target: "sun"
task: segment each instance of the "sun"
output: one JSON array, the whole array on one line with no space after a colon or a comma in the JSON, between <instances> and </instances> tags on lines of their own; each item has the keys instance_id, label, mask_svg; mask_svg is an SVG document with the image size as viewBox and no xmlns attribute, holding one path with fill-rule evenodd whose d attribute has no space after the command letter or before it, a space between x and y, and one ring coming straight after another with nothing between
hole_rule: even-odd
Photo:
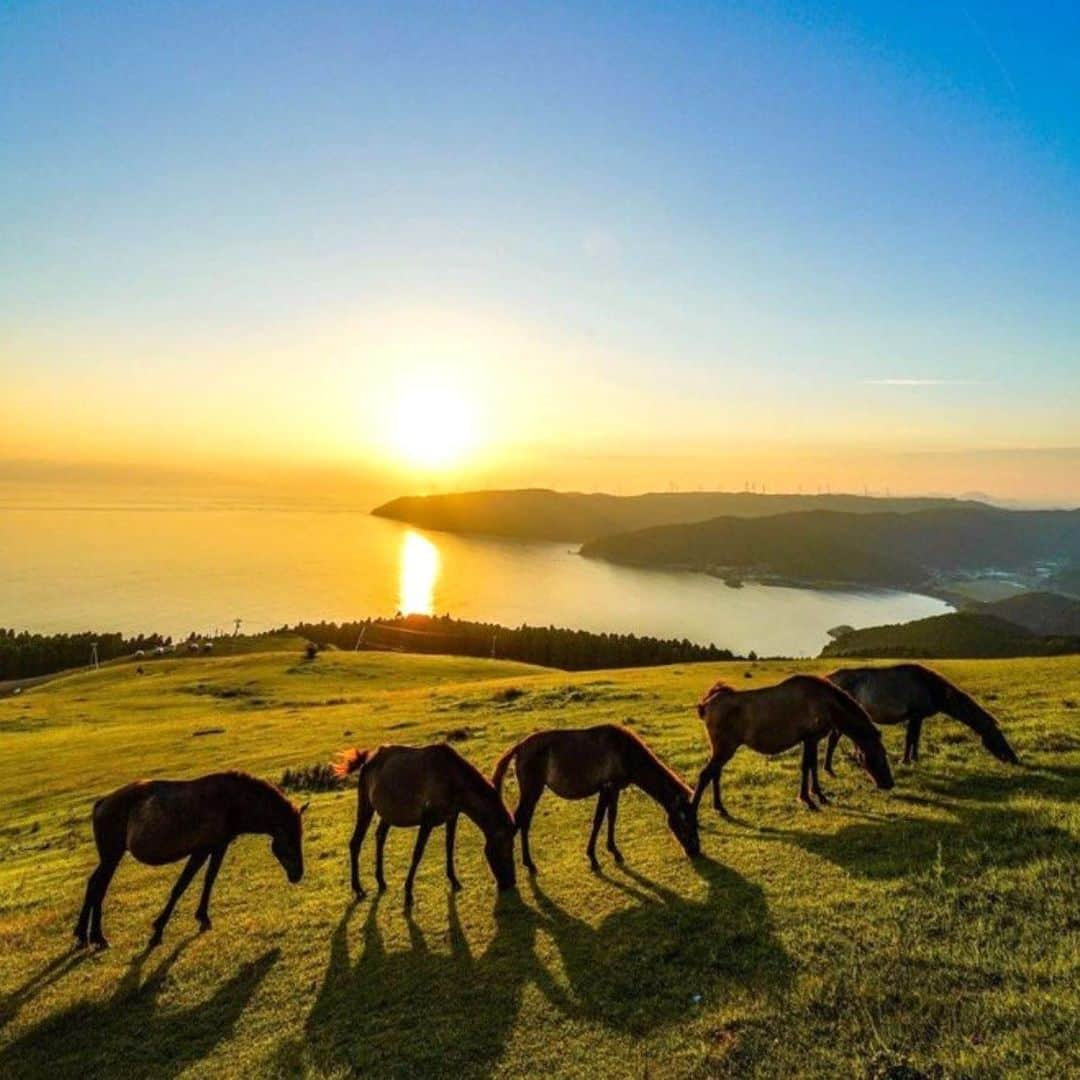
<instances>
[{"instance_id":1,"label":"sun","mask_svg":"<svg viewBox=\"0 0 1080 1080\"><path fill-rule=\"evenodd\" d=\"M434 383L417 383L404 388L398 401L392 435L393 445L398 455L411 464L431 468L449 465L461 459L475 443L474 413L468 400L454 386Z\"/></svg>"}]
</instances>

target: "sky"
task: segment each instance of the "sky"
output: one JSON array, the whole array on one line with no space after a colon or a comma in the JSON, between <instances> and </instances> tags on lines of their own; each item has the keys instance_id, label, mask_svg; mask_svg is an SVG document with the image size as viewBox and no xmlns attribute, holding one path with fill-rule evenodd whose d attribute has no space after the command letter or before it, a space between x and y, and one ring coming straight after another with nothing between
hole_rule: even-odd
<instances>
[{"instance_id":1,"label":"sky","mask_svg":"<svg viewBox=\"0 0 1080 1080\"><path fill-rule=\"evenodd\" d=\"M675 3L655 4L69 3L8 0L0 9L0 361L5 407L0 433L0 482L112 483L158 469L169 484L187 473L309 476L374 492L527 485L626 492L675 488L984 493L1006 499L1080 504L1080 12L1076 4Z\"/></svg>"}]
</instances>

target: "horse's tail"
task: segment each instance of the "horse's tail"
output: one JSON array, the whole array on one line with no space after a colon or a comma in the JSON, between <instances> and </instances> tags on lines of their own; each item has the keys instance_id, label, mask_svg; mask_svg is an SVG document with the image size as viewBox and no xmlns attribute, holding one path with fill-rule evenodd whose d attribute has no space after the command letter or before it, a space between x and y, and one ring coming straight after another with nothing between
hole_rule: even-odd
<instances>
[{"instance_id":1,"label":"horse's tail","mask_svg":"<svg viewBox=\"0 0 1080 1080\"><path fill-rule=\"evenodd\" d=\"M704 720L707 709L714 699L723 694L735 694L735 689L722 680L719 680L707 691L696 705L697 712L700 719Z\"/></svg>"},{"instance_id":2,"label":"horse's tail","mask_svg":"<svg viewBox=\"0 0 1080 1080\"><path fill-rule=\"evenodd\" d=\"M501 755L494 768L492 776L492 783L500 797L503 781L510 764L515 760L524 740L522 740L511 747Z\"/></svg>"},{"instance_id":3,"label":"horse's tail","mask_svg":"<svg viewBox=\"0 0 1080 1080\"><path fill-rule=\"evenodd\" d=\"M338 760L331 763L331 767L336 776L343 777L361 769L371 755L371 751L367 749L360 749L355 747L342 752Z\"/></svg>"}]
</instances>

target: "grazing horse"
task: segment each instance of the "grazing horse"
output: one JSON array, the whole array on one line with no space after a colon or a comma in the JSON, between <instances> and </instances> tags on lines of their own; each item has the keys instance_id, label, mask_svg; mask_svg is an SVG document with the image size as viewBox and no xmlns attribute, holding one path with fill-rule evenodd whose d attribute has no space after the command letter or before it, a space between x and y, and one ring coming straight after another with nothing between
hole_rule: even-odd
<instances>
[{"instance_id":1,"label":"grazing horse","mask_svg":"<svg viewBox=\"0 0 1080 1080\"><path fill-rule=\"evenodd\" d=\"M764 755L775 755L803 743L802 774L799 798L811 810L819 809L810 796L811 791L823 805L829 803L818 781L818 742L832 730L851 737L859 749L861 763L879 789L889 789L895 786L879 732L874 727L864 709L853 698L824 679L807 675L795 675L774 686L742 692L718 681L696 707L700 718L705 722L713 754L701 773L692 801L696 810L706 786L712 781L715 809L725 817L730 817L721 799L720 773L739 747L744 744Z\"/></svg>"},{"instance_id":2,"label":"grazing horse","mask_svg":"<svg viewBox=\"0 0 1080 1080\"><path fill-rule=\"evenodd\" d=\"M587 850L592 869L600 869L595 853L596 838L606 815L608 824L607 848L618 863L623 861L615 842L615 826L620 790L634 783L667 811L669 826L690 858L700 853L696 814L690 803L691 789L652 753L639 737L621 726L604 724L585 729L541 731L527 737L505 752L494 767L493 783L499 791L510 763L515 760L520 796L514 819L521 836L522 861L531 874L537 873L529 851L528 834L535 807L546 785L563 799L574 800L599 795Z\"/></svg>"},{"instance_id":3,"label":"grazing horse","mask_svg":"<svg viewBox=\"0 0 1080 1080\"><path fill-rule=\"evenodd\" d=\"M209 860L196 917L203 932L211 928L208 910L211 890L229 844L240 834L264 834L272 836L271 849L293 884L303 876L301 815L306 806L298 810L275 786L242 772L223 772L188 781L146 780L126 785L94 803L92 822L100 863L89 878L84 902L75 930L77 945L84 948L88 941L104 949L108 944L102 933L102 904L113 875L126 850L145 865L159 866L189 857L163 910L154 921L150 947L158 945L174 907L203 864Z\"/></svg>"},{"instance_id":4,"label":"grazing horse","mask_svg":"<svg viewBox=\"0 0 1080 1080\"><path fill-rule=\"evenodd\" d=\"M376 832L376 878L380 893L386 889L383 868L384 845L391 826L419 828L405 887L405 909L413 905L413 881L431 830L437 826L446 824L446 873L454 891L461 888L454 869L454 845L458 815L462 812L474 821L485 835L485 855L500 891L515 887L513 855L514 822L488 779L446 743L417 748L387 744L374 750L350 749L332 766L339 777L359 770L357 819L350 843L351 886L358 899L366 895L359 880L359 854L367 830L375 812L381 817Z\"/></svg>"},{"instance_id":5,"label":"grazing horse","mask_svg":"<svg viewBox=\"0 0 1080 1080\"><path fill-rule=\"evenodd\" d=\"M906 723L904 765L919 761L919 743L923 721L940 712L959 720L980 736L987 750L1004 763L1019 764L1019 760L992 716L963 691L940 674L920 664L907 663L886 667L868 667L839 669L826 677L861 703L876 724ZM833 776L832 762L834 751L842 733L834 730L828 737L824 768Z\"/></svg>"}]
</instances>

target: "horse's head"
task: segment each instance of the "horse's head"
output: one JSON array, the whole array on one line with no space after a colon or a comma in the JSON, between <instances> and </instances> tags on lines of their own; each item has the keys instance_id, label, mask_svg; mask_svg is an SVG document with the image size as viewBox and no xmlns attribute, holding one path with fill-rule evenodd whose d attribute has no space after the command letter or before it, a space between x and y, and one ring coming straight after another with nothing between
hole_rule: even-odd
<instances>
[{"instance_id":1,"label":"horse's head","mask_svg":"<svg viewBox=\"0 0 1080 1080\"><path fill-rule=\"evenodd\" d=\"M690 858L697 858L700 854L700 846L697 816L695 810L690 801L685 795L680 794L668 812L668 825Z\"/></svg>"},{"instance_id":2,"label":"horse's head","mask_svg":"<svg viewBox=\"0 0 1080 1080\"><path fill-rule=\"evenodd\" d=\"M889 790L894 787L894 781L886 752L880 734L875 731L873 736L863 739L856 745L855 760L867 773L880 790Z\"/></svg>"},{"instance_id":3,"label":"horse's head","mask_svg":"<svg viewBox=\"0 0 1080 1080\"><path fill-rule=\"evenodd\" d=\"M1017 755L996 724L983 733L982 740L984 747L999 760L1005 763L1016 765L1020 763Z\"/></svg>"},{"instance_id":4,"label":"horse's head","mask_svg":"<svg viewBox=\"0 0 1080 1080\"><path fill-rule=\"evenodd\" d=\"M516 877L514 861L514 843L515 829L512 819L507 815L507 821L499 824L486 834L485 855L500 891L512 889L516 884Z\"/></svg>"},{"instance_id":5,"label":"horse's head","mask_svg":"<svg viewBox=\"0 0 1080 1080\"><path fill-rule=\"evenodd\" d=\"M302 817L309 804L305 804L298 810L289 803L287 811L272 831L272 852L285 871L289 881L294 884L300 881L303 875L302 832Z\"/></svg>"}]
</instances>

